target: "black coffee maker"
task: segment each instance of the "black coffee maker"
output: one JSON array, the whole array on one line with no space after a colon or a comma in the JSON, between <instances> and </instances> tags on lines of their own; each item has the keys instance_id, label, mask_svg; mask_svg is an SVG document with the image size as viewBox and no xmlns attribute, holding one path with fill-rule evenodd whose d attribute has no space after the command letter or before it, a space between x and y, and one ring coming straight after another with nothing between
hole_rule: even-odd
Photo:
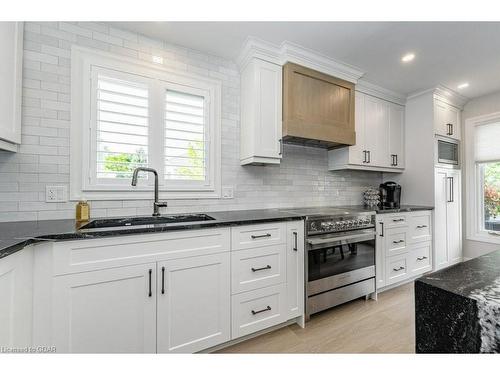
<instances>
[{"instance_id":1,"label":"black coffee maker","mask_svg":"<svg viewBox=\"0 0 500 375\"><path fill-rule=\"evenodd\" d=\"M401 194L401 186L396 183L391 181L387 181L379 186L380 196L380 205L381 209L389 209L400 208Z\"/></svg>"}]
</instances>

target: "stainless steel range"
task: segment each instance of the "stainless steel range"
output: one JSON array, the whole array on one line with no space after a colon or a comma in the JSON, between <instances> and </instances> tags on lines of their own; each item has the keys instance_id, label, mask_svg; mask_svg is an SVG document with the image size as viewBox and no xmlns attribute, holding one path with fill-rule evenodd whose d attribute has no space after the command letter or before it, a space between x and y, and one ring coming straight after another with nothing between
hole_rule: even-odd
<instances>
[{"instance_id":1,"label":"stainless steel range","mask_svg":"<svg viewBox=\"0 0 500 375\"><path fill-rule=\"evenodd\" d=\"M306 267L306 320L315 313L360 297L368 296L375 292L375 212L340 208L336 207L327 208L311 208L290 210L307 217L305 225Z\"/></svg>"}]
</instances>

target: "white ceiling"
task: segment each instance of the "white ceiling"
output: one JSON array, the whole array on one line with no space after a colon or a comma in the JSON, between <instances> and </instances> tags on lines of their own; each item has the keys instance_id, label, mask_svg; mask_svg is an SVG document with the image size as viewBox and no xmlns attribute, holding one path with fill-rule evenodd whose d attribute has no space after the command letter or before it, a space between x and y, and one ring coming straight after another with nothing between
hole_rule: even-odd
<instances>
[{"instance_id":1,"label":"white ceiling","mask_svg":"<svg viewBox=\"0 0 500 375\"><path fill-rule=\"evenodd\" d=\"M359 68L367 73L363 79L403 94L407 94L442 84L469 98L480 96L500 89L500 22L317 22L117 22L116 26L169 42L230 59L235 58L247 36L254 36L279 45L285 40L293 42ZM400 59L404 53L412 51L417 55L412 63L402 64ZM457 91L457 85L463 82L470 82L470 87Z\"/></svg>"}]
</instances>

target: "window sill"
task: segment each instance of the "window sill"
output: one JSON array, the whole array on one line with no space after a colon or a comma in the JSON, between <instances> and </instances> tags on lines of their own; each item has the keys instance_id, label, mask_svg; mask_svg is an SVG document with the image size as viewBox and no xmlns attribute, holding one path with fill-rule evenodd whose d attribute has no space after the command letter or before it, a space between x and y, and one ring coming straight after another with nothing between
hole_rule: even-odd
<instances>
[{"instance_id":1,"label":"window sill","mask_svg":"<svg viewBox=\"0 0 500 375\"><path fill-rule=\"evenodd\" d=\"M497 235L493 235L486 233L474 233L476 234L468 235L466 238L467 240L494 244L500 244L500 232L498 236Z\"/></svg>"},{"instance_id":2,"label":"window sill","mask_svg":"<svg viewBox=\"0 0 500 375\"><path fill-rule=\"evenodd\" d=\"M154 193L152 189L147 191L85 191L73 194L71 194L70 199L71 201L86 200L151 200L154 198ZM169 192L163 191L159 191L159 200L171 200L194 199L220 199L221 197L220 191L184 191L186 192L174 191Z\"/></svg>"}]
</instances>

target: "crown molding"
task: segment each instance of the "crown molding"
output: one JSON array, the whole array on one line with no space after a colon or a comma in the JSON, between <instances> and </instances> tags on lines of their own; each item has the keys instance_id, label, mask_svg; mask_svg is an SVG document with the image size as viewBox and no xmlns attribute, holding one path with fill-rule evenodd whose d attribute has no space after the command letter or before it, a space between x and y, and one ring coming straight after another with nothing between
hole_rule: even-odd
<instances>
[{"instance_id":1,"label":"crown molding","mask_svg":"<svg viewBox=\"0 0 500 375\"><path fill-rule=\"evenodd\" d=\"M397 92L387 89L372 83L366 81L362 79L360 79L355 86L355 90L378 98L386 100L399 105L406 105L406 95L401 94Z\"/></svg>"},{"instance_id":2,"label":"crown molding","mask_svg":"<svg viewBox=\"0 0 500 375\"><path fill-rule=\"evenodd\" d=\"M279 65L283 65L288 62L292 62L345 80L350 82L355 83L364 75L364 72L351 65L343 63L321 54L303 47L291 42L285 41L279 46L273 44L254 37L248 37L244 44L242 49L236 59L237 64L242 71L252 58L258 58Z\"/></svg>"},{"instance_id":3,"label":"crown molding","mask_svg":"<svg viewBox=\"0 0 500 375\"><path fill-rule=\"evenodd\" d=\"M434 98L456 107L462 110L464 106L470 99L450 89L443 85L439 85L433 88L417 92L413 94L409 95L407 99L412 99L424 95L428 94L432 94Z\"/></svg>"}]
</instances>

